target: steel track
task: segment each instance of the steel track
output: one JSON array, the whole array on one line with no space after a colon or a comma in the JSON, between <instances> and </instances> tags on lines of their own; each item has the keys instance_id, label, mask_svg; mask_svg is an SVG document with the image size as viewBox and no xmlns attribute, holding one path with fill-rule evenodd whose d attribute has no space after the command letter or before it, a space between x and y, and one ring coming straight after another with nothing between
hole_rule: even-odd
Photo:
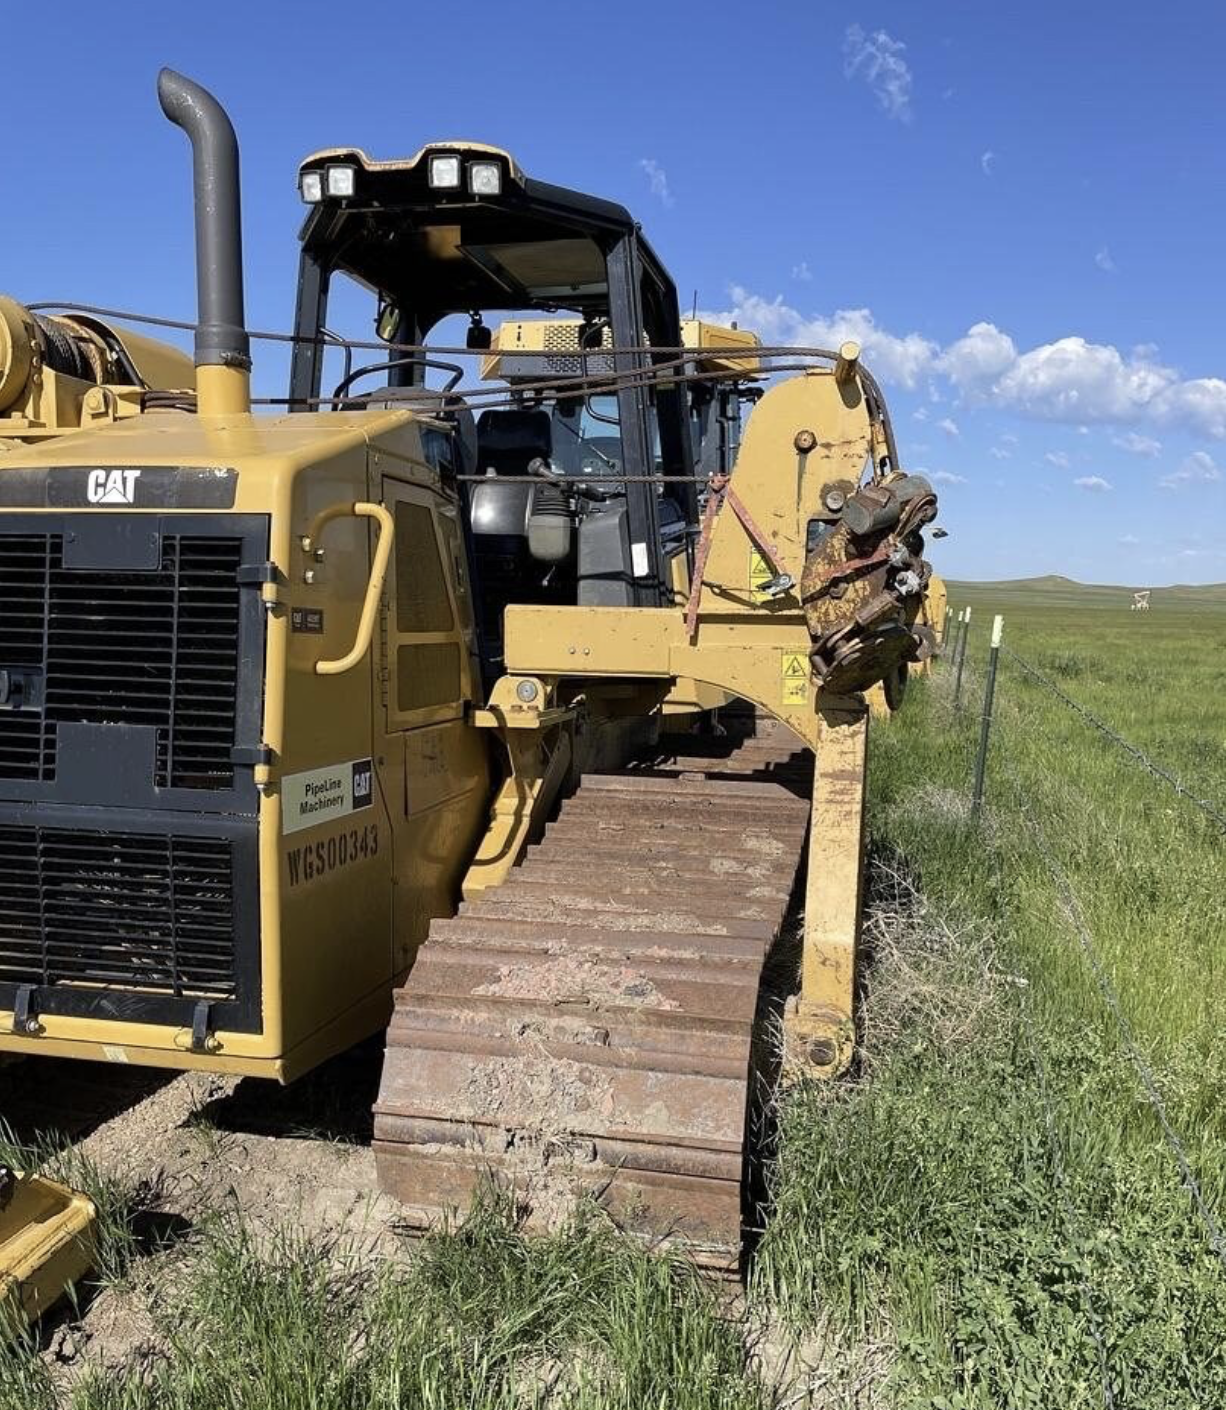
<instances>
[{"instance_id":1,"label":"steel track","mask_svg":"<svg viewBox=\"0 0 1226 1410\"><path fill-rule=\"evenodd\" d=\"M380 1184L405 1204L410 1224L425 1228L466 1207L479 1182L489 1175L513 1188L530 1227L556 1224L582 1195L596 1197L622 1227L654 1241L667 1241L711 1269L736 1271L742 1249L751 1055L763 965L784 919L807 835L812 759L784 727L747 719L742 738L686 740L617 774L587 776L506 883L433 926L410 978L396 996L374 1126Z\"/></svg>"}]
</instances>

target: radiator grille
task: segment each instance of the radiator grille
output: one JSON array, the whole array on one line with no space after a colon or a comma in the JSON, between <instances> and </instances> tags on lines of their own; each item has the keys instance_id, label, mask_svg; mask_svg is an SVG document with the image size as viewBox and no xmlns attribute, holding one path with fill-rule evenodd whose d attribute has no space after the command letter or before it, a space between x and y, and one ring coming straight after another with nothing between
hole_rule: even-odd
<instances>
[{"instance_id":1,"label":"radiator grille","mask_svg":"<svg viewBox=\"0 0 1226 1410\"><path fill-rule=\"evenodd\" d=\"M223 838L0 825L0 983L33 985L39 987L104 985L128 991L211 1001L233 1000L237 990L234 933L234 866L231 840Z\"/></svg>"},{"instance_id":2,"label":"radiator grille","mask_svg":"<svg viewBox=\"0 0 1226 1410\"><path fill-rule=\"evenodd\" d=\"M62 533L31 533L0 536L0 611L4 616L0 663L10 674L10 705L0 709L0 778L53 782L56 775L56 725L62 722L149 725L157 729L156 786L213 789L233 787L240 603L237 576L243 549L239 538L164 534L159 568L151 573L65 568Z\"/></svg>"}]
</instances>

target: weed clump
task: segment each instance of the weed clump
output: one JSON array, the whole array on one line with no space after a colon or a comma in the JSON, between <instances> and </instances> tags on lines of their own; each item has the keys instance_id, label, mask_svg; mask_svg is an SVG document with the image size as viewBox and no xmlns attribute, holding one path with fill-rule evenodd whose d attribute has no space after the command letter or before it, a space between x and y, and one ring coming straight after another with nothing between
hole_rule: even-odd
<instances>
[{"instance_id":1,"label":"weed clump","mask_svg":"<svg viewBox=\"0 0 1226 1410\"><path fill-rule=\"evenodd\" d=\"M1173 805L1062 707L1028 695L1025 680L1005 673L1000 683L988 809L981 827L954 800L967 794L978 718L972 705L954 712L947 676L915 692L905 711L876 734L870 825L879 859L872 873L860 1065L852 1080L830 1089L802 1083L783 1098L771 1215L756 1268L755 1295L800 1335L815 1328L891 1348L877 1387L881 1405L1020 1410L1124 1404L1179 1410L1226 1403L1226 1278L1121 1038L1121 1029L1080 949L1032 829L1037 820L1076 888L1104 965L1212 1209L1223 1209L1226 1138L1221 1111L1223 1003L1211 937L1226 933L1221 892L1213 883L1220 853L1197 816ZM1119 721L1102 694L1114 657L1047 648L1030 654L1050 674L1079 675L1090 706Z\"/></svg>"},{"instance_id":2,"label":"weed clump","mask_svg":"<svg viewBox=\"0 0 1226 1410\"><path fill-rule=\"evenodd\" d=\"M70 1392L69 1410L394 1410L415 1405L447 1410L521 1410L524 1406L621 1407L666 1404L685 1410L759 1410L767 1403L737 1322L722 1315L713 1293L688 1265L625 1240L595 1208L581 1207L568 1229L547 1238L525 1238L509 1195L485 1190L461 1227L427 1236L407 1263L378 1262L342 1244L284 1231L260 1238L236 1219L219 1219L199 1231L156 1290L156 1344L130 1366L87 1372ZM53 1380L38 1361L19 1353L0 1358L0 1407L54 1410Z\"/></svg>"}]
</instances>

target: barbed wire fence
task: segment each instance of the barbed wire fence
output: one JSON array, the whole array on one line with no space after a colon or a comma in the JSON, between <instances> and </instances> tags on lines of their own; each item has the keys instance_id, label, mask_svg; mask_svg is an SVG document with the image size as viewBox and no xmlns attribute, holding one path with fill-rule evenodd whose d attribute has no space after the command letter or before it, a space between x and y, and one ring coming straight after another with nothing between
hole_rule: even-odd
<instances>
[{"instance_id":1,"label":"barbed wire fence","mask_svg":"<svg viewBox=\"0 0 1226 1410\"><path fill-rule=\"evenodd\" d=\"M1226 1275L1226 1235L1165 1101L1155 1072L1134 1032L1075 883L1061 859L1027 785L1004 747L1000 729L993 730L999 665L1003 658L1011 669L1005 678L1027 681L1114 748L1125 761L1173 793L1226 836L1226 808L1213 797L1211 789L1188 781L1106 722L1003 640L1003 620L996 616L991 629L988 658L981 673L968 657L971 615L970 607L956 614L949 608L940 637L950 705L956 716L964 713L963 689L982 685L977 747L971 777L970 820L982 826L990 759L995 777L1008 787L998 806L1015 814L1054 892L1059 910L1165 1143L1187 1199L1189 1211L1202 1230L1208 1248ZM1023 978L1020 1002L1022 1034L1039 1095L1056 1199L1065 1238L1077 1259L1079 1296L1099 1374L1104 1410L1115 1410L1110 1354L1101 1311L1102 1300L1091 1284L1089 1260L1060 1140L1058 1111L1036 1018L1032 1012L1028 981ZM1005 862L996 829L984 829L1000 884Z\"/></svg>"}]
</instances>

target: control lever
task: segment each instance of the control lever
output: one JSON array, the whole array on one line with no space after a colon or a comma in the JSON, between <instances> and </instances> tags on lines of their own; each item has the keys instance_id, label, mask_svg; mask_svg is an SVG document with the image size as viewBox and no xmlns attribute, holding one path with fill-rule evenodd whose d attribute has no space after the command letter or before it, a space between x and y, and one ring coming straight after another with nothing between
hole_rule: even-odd
<instances>
[{"instance_id":1,"label":"control lever","mask_svg":"<svg viewBox=\"0 0 1226 1410\"><path fill-rule=\"evenodd\" d=\"M604 502L608 493L578 477L568 476L564 473L556 470L543 458L537 457L528 462L527 475L563 486L578 497L593 502Z\"/></svg>"}]
</instances>

